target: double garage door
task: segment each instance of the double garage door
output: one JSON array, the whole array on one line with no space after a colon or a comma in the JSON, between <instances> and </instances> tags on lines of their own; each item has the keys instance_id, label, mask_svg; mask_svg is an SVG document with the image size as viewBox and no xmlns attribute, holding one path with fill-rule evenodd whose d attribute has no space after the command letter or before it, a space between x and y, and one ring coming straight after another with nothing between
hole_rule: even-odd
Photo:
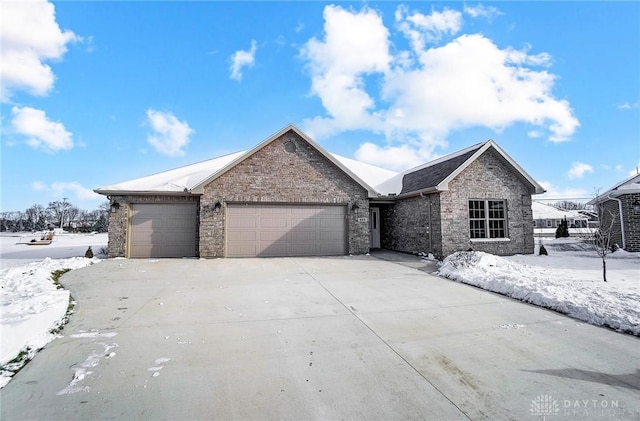
<instances>
[{"instance_id":1,"label":"double garage door","mask_svg":"<svg viewBox=\"0 0 640 421\"><path fill-rule=\"evenodd\" d=\"M347 251L347 233L346 206L276 205L230 204L227 209L226 251L227 257L262 257L344 255ZM133 204L130 212L129 256L135 258L190 257L196 256L197 222L197 204L193 203L183 204Z\"/></svg>"},{"instance_id":2,"label":"double garage door","mask_svg":"<svg viewBox=\"0 0 640 421\"><path fill-rule=\"evenodd\" d=\"M256 257L343 255L347 253L347 243L346 208L341 206L280 205L229 204L227 212L227 257Z\"/></svg>"}]
</instances>

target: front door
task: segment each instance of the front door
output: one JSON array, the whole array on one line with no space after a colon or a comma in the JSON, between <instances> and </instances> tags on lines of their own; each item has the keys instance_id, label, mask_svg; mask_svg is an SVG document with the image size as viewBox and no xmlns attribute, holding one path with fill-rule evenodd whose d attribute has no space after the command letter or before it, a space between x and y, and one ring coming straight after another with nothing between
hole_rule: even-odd
<instances>
[{"instance_id":1,"label":"front door","mask_svg":"<svg viewBox=\"0 0 640 421\"><path fill-rule=\"evenodd\" d=\"M370 207L370 240L371 248L380 248L380 209L376 207Z\"/></svg>"}]
</instances>

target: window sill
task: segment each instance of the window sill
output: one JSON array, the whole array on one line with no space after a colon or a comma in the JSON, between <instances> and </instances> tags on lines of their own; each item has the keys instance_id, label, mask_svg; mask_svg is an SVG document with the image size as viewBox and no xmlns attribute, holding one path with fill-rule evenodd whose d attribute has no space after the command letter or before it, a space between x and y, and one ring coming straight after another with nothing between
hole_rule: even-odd
<instances>
[{"instance_id":1,"label":"window sill","mask_svg":"<svg viewBox=\"0 0 640 421\"><path fill-rule=\"evenodd\" d=\"M469 240L473 243L479 243L498 242L510 242L510 238L475 238Z\"/></svg>"}]
</instances>

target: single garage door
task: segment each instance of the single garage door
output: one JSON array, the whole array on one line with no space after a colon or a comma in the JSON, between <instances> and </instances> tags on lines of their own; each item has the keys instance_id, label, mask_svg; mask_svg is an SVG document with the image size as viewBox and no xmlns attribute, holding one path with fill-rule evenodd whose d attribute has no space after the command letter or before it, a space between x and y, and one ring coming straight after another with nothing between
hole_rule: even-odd
<instances>
[{"instance_id":1,"label":"single garage door","mask_svg":"<svg viewBox=\"0 0 640 421\"><path fill-rule=\"evenodd\" d=\"M186 203L184 204L133 204L130 217L130 257L134 258L163 257L196 257L197 212L196 203Z\"/></svg>"},{"instance_id":2,"label":"single garage door","mask_svg":"<svg viewBox=\"0 0 640 421\"><path fill-rule=\"evenodd\" d=\"M227 241L227 256L232 257L257 257L344 255L347 249L346 206L276 205L250 205L230 204L228 208Z\"/></svg>"}]
</instances>

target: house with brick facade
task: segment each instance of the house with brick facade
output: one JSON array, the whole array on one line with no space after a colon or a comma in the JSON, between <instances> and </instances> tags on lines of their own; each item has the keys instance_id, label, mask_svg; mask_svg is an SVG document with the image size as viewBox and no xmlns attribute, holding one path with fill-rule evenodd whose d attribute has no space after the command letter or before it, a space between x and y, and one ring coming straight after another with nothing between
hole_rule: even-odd
<instances>
[{"instance_id":1,"label":"house with brick facade","mask_svg":"<svg viewBox=\"0 0 640 421\"><path fill-rule=\"evenodd\" d=\"M599 195L587 204L594 205L598 214L599 226L611 229L611 241L627 251L634 252L640 251L640 174L637 174L617 184L602 194Z\"/></svg>"},{"instance_id":2,"label":"house with brick facade","mask_svg":"<svg viewBox=\"0 0 640 421\"><path fill-rule=\"evenodd\" d=\"M364 254L377 247L412 253L432 253L438 257L469 248L499 254L534 253L531 195L545 191L493 141L487 141L400 174L329 153L295 126L289 125L252 149L95 190L108 197L111 206L108 251L110 257L254 257Z\"/></svg>"}]
</instances>

